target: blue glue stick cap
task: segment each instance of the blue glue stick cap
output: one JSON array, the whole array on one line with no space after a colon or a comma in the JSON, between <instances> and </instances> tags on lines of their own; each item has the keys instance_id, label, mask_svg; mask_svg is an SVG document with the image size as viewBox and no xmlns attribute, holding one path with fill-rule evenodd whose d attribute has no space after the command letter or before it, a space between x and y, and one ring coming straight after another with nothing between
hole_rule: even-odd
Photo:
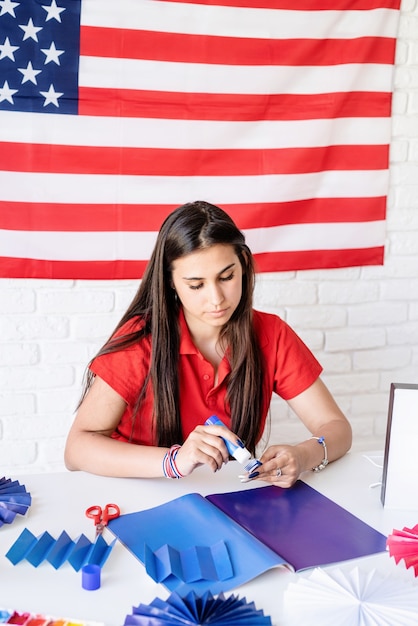
<instances>
[{"instance_id":1,"label":"blue glue stick cap","mask_svg":"<svg viewBox=\"0 0 418 626\"><path fill-rule=\"evenodd\" d=\"M93 564L88 564L82 567L82 585L83 589L90 590L95 590L100 588L101 582L101 569L99 565Z\"/></svg>"}]
</instances>

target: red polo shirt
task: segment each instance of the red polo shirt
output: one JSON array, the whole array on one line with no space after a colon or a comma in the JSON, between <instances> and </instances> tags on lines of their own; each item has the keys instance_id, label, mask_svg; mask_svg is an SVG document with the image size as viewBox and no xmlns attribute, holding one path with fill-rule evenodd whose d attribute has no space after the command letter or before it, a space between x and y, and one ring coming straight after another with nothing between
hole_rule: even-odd
<instances>
[{"instance_id":1,"label":"red polo shirt","mask_svg":"<svg viewBox=\"0 0 418 626\"><path fill-rule=\"evenodd\" d=\"M266 364L266 388L260 430L260 437L263 431L273 391L286 400L293 398L309 387L320 375L322 368L309 349L286 323L277 316L254 310L254 326ZM113 388L127 403L126 409L116 430L112 436L117 439L144 445L157 445L152 427L153 392L150 384L138 414L133 423L133 415L136 399L149 368L151 348L151 337L147 337L126 349L96 358L91 365L91 370ZM230 370L226 357L221 362L218 369L218 379L215 386L214 369L194 345L182 312L179 319L181 335L179 357L180 411L184 439L198 424L203 424L210 415L215 414L229 427L230 416L225 405L226 387L225 378ZM118 336L137 329L142 325L139 319L132 319L117 332Z\"/></svg>"}]
</instances>

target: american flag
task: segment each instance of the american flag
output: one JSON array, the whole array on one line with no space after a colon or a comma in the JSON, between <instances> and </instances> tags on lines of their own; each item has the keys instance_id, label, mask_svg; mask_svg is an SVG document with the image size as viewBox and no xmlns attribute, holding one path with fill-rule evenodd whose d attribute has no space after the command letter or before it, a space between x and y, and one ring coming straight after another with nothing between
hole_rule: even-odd
<instances>
[{"instance_id":1,"label":"american flag","mask_svg":"<svg viewBox=\"0 0 418 626\"><path fill-rule=\"evenodd\" d=\"M141 277L163 218L177 206L192 200L207 200L224 208L244 231L260 272L383 264L394 60L401 0L91 0L0 0L0 277L14 277L111 279Z\"/></svg>"}]
</instances>

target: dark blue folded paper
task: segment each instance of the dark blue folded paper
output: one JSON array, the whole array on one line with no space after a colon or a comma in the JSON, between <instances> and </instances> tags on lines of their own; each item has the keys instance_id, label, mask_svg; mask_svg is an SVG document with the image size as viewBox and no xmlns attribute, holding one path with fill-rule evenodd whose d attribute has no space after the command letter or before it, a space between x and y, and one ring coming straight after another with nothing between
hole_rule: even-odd
<instances>
[{"instance_id":1,"label":"dark blue folded paper","mask_svg":"<svg viewBox=\"0 0 418 626\"><path fill-rule=\"evenodd\" d=\"M159 580L171 591L175 591L183 596L192 590L201 593L208 591L214 594L234 588L279 565L287 565L297 571L386 551L386 537L369 526L344 509L299 480L290 490L271 486L203 497L195 492L154 508L121 516L109 522L109 529L144 565L151 553L157 554L165 546L178 553L185 562L191 549L196 546L212 547L222 540L226 545L233 575L222 578L214 573L212 581L204 577L191 581L178 575L174 568Z\"/></svg>"}]
</instances>

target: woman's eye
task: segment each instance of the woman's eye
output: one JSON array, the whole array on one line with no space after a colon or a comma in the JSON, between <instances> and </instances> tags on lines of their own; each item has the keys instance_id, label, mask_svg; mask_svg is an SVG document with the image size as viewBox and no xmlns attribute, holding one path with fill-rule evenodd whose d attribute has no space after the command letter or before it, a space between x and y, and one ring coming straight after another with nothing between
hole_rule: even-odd
<instances>
[{"instance_id":1,"label":"woman's eye","mask_svg":"<svg viewBox=\"0 0 418 626\"><path fill-rule=\"evenodd\" d=\"M219 277L220 282L224 282L232 280L234 276L234 273L232 273L228 275L223 277ZM197 290L201 289L204 285L203 281L202 283L192 285L188 285L191 290Z\"/></svg>"}]
</instances>

